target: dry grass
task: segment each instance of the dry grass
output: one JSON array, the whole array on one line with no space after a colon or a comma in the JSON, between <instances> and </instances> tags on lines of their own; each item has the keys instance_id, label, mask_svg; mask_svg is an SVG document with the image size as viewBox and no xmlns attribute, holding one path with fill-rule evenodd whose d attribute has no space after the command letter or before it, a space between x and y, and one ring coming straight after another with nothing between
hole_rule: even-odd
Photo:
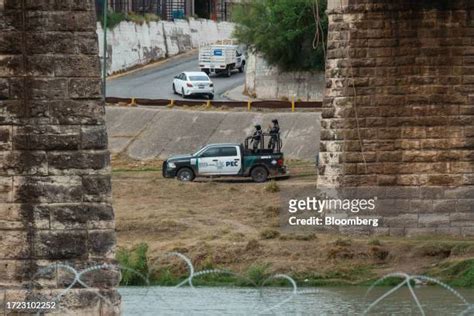
<instances>
[{"instance_id":1,"label":"dry grass","mask_svg":"<svg viewBox=\"0 0 474 316\"><path fill-rule=\"evenodd\" d=\"M191 257L198 267L223 267L237 271L245 271L255 263L268 264L273 272L283 272L295 275L315 275L332 279L346 278L353 273L360 279L369 278L389 272L400 271L419 273L429 267L451 258L465 258L474 256L473 240L421 239L379 238L375 240L367 237L345 238L322 234L295 235L282 232L279 226L279 214L281 210L280 195L290 188L314 185L315 178L312 165L294 162L294 166L291 170L293 177L287 180L277 181L280 193L268 193L264 184L257 184L239 179L232 180L218 179L212 181L199 179L192 183L181 183L173 179L162 179L160 161L142 163L114 157L113 189L119 247L131 247L145 241L149 245L151 258L170 251L179 251Z\"/></svg>"}]
</instances>

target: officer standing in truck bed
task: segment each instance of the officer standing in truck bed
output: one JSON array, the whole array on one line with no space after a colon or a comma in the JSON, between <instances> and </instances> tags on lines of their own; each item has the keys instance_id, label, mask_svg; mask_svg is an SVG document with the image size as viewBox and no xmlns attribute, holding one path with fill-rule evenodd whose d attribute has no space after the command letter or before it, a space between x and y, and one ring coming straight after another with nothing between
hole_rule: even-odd
<instances>
[{"instance_id":1,"label":"officer standing in truck bed","mask_svg":"<svg viewBox=\"0 0 474 316\"><path fill-rule=\"evenodd\" d=\"M272 120L273 126L270 126L269 132L270 136L271 137L268 145L268 149L272 149L270 150L274 151L276 145L279 140L280 130L279 123L277 119L273 119L275 120Z\"/></svg>"}]
</instances>

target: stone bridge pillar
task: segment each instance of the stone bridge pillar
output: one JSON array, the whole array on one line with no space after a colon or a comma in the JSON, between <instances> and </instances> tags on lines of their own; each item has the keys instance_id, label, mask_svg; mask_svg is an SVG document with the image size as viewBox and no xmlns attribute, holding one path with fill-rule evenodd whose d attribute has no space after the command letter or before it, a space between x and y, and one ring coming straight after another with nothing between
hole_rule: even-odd
<instances>
[{"instance_id":1,"label":"stone bridge pillar","mask_svg":"<svg viewBox=\"0 0 474 316\"><path fill-rule=\"evenodd\" d=\"M113 210L111 206L111 190L109 156L104 118L104 103L101 98L100 68L96 34L96 18L93 0L0 0L0 258L0 315L9 314L6 302L19 301L49 301L69 285L75 277L71 272L54 264L63 263L79 270L100 264L113 262L115 242ZM84 288L77 284L60 299L58 314L108 315L118 313L120 299L114 288L118 282L118 274L108 270L86 273L82 278L89 288Z\"/></svg>"},{"instance_id":2,"label":"stone bridge pillar","mask_svg":"<svg viewBox=\"0 0 474 316\"><path fill-rule=\"evenodd\" d=\"M319 186L346 187L389 187L394 199L399 199L392 209L379 210L384 218L384 228L377 231L393 235L441 233L469 235L474 234L474 36L474 2L466 0L329 0L328 11L329 18L328 57L326 73L326 90L322 120Z\"/></svg>"}]
</instances>

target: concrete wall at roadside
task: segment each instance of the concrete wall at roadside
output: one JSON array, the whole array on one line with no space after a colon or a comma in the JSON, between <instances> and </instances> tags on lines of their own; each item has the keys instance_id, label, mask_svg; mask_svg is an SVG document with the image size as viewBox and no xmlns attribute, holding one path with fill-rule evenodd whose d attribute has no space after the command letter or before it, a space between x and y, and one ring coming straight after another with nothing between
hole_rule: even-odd
<instances>
[{"instance_id":1,"label":"concrete wall at roadside","mask_svg":"<svg viewBox=\"0 0 474 316\"><path fill-rule=\"evenodd\" d=\"M260 56L253 54L249 54L247 61L246 80L246 89L249 94L260 99L281 99L290 98L300 99L304 101L313 100L322 100L325 86L325 79L324 72L281 72L277 67L273 67L268 64L265 59Z\"/></svg>"},{"instance_id":2,"label":"concrete wall at roadside","mask_svg":"<svg viewBox=\"0 0 474 316\"><path fill-rule=\"evenodd\" d=\"M175 154L190 153L209 143L216 143L233 142L240 143L253 132L253 126L258 123L265 127L275 118L279 120L282 130L283 150L287 158L315 161L319 148L320 113L315 112L287 113L232 112L214 111L202 111L136 108L106 107L106 121L108 130L110 150L114 154L123 153L134 159L142 160L158 158L165 158Z\"/></svg>"},{"instance_id":3,"label":"concrete wall at roadside","mask_svg":"<svg viewBox=\"0 0 474 316\"><path fill-rule=\"evenodd\" d=\"M201 43L212 43L217 41L231 38L234 27L233 23L225 22L217 22L210 20L189 18L189 20L177 20L173 22L166 21L152 22L140 24L132 22L122 22L112 29L108 29L107 36L107 51L108 59L107 63L108 75L129 69L139 65L144 65L154 61L188 51L194 48L198 48ZM100 56L103 56L103 28L99 22L97 25L97 33L99 37Z\"/></svg>"}]
</instances>

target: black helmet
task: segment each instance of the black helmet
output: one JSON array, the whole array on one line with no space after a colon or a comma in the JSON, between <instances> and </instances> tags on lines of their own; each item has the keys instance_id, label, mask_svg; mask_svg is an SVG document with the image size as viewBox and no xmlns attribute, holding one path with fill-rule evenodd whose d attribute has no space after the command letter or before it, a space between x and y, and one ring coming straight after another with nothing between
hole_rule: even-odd
<instances>
[{"instance_id":1,"label":"black helmet","mask_svg":"<svg viewBox=\"0 0 474 316\"><path fill-rule=\"evenodd\" d=\"M261 130L261 125L255 125L256 130Z\"/></svg>"},{"instance_id":2,"label":"black helmet","mask_svg":"<svg viewBox=\"0 0 474 316\"><path fill-rule=\"evenodd\" d=\"M272 123L277 124L278 124L278 120L277 119L273 119L272 122Z\"/></svg>"}]
</instances>

